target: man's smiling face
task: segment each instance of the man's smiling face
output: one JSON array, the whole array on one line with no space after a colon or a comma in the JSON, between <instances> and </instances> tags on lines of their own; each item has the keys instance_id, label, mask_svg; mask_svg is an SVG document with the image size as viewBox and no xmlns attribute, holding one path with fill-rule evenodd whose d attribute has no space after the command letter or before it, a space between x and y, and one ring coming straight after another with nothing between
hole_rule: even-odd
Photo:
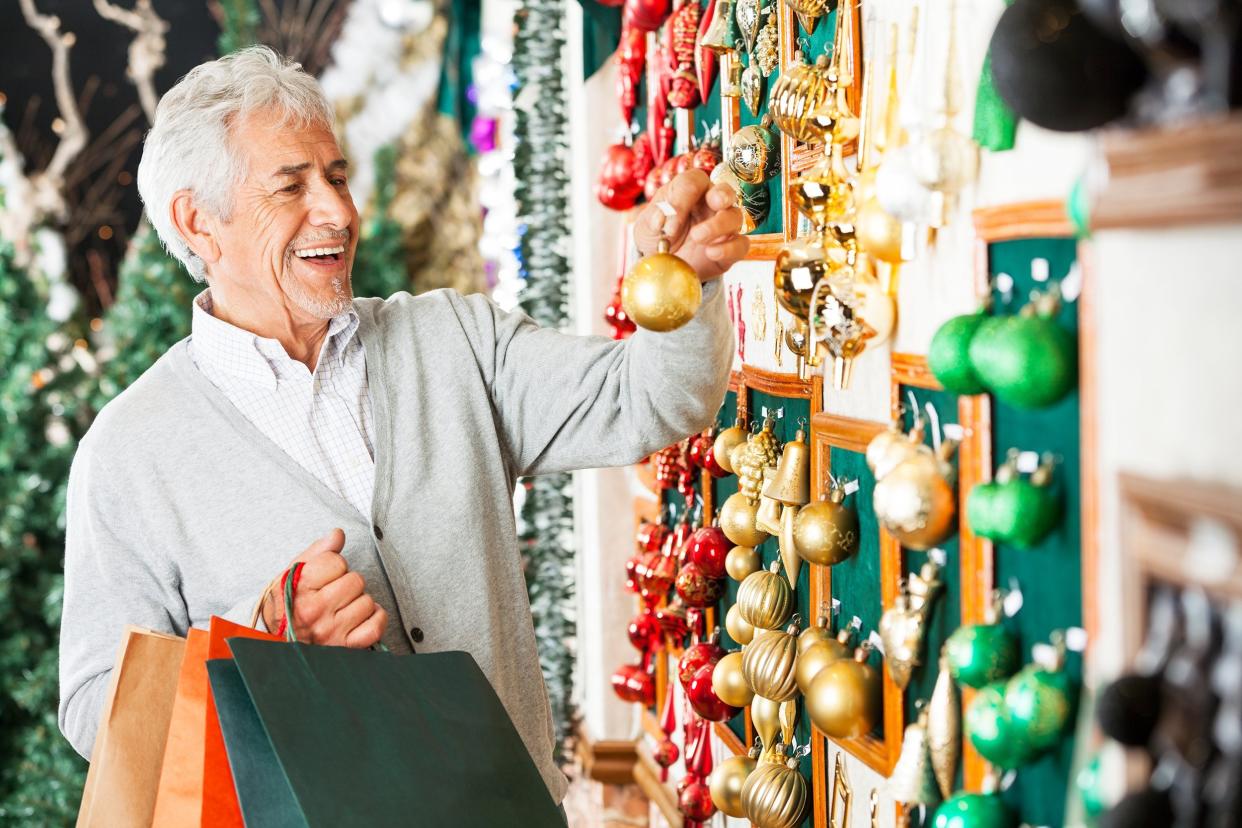
<instances>
[{"instance_id":1,"label":"man's smiling face","mask_svg":"<svg viewBox=\"0 0 1242 828\"><path fill-rule=\"evenodd\" d=\"M346 162L331 130L325 126L288 127L270 112L257 112L238 122L231 131L232 145L245 161L245 175L234 189L231 219L217 227L220 258L211 268L210 279L228 282L240 295L257 293L284 306L285 312L295 320L328 319L350 308L352 293L350 275L358 238L359 217L348 187Z\"/></svg>"}]
</instances>

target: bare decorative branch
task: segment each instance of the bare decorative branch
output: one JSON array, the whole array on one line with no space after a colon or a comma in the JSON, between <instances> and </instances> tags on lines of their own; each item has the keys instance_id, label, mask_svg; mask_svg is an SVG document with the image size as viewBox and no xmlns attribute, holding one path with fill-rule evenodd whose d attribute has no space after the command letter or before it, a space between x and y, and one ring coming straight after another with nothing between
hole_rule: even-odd
<instances>
[{"instance_id":1,"label":"bare decorative branch","mask_svg":"<svg viewBox=\"0 0 1242 828\"><path fill-rule=\"evenodd\" d=\"M94 0L95 10L104 18L126 27L137 34L129 47L127 74L137 88L141 104L148 121L153 124L158 100L154 85L154 74L164 65L166 49L165 34L170 26L154 10L150 0L138 0L132 11L121 8L106 0Z\"/></svg>"}]
</instances>

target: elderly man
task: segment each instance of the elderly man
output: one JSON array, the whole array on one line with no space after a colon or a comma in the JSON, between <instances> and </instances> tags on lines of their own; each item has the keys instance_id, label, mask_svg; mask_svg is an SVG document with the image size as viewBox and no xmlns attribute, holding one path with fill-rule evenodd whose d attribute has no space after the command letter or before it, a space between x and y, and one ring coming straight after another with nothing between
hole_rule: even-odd
<instances>
[{"instance_id":1,"label":"elderly man","mask_svg":"<svg viewBox=\"0 0 1242 828\"><path fill-rule=\"evenodd\" d=\"M662 192L674 215L648 209L635 233L640 249L654 250L661 230L707 284L697 317L673 334L639 332L626 342L563 335L501 310L484 297L440 291L418 297L402 293L385 300L352 298L350 274L360 223L348 186L348 166L334 137L332 111L315 80L265 48L252 48L195 68L163 97L146 141L137 180L148 217L166 246L207 288L194 300L192 331L101 413L79 447L70 478L61 661L60 728L81 754L90 754L117 644L126 623L182 634L218 615L245 623L257 605L268 630L290 623L300 641L365 648L381 640L394 652L461 650L471 653L496 689L557 802L567 783L552 761L552 729L519 558L511 496L517 476L628 463L710 424L725 392L732 341L717 278L748 251L734 194L697 171L679 176ZM289 620L270 592L294 560L306 562Z\"/></svg>"}]
</instances>

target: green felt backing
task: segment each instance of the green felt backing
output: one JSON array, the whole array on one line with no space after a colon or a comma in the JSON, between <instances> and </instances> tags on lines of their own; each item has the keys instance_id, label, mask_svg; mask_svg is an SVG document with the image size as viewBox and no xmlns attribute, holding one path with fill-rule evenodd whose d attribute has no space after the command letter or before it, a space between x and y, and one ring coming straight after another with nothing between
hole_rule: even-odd
<instances>
[{"instance_id":1,"label":"green felt backing","mask_svg":"<svg viewBox=\"0 0 1242 828\"><path fill-rule=\"evenodd\" d=\"M1082 624L1080 446L1078 392L1074 392L1050 408L1024 412L993 399L993 456L1003 458L1009 448L1054 453L1059 461L1054 475L1064 508L1063 521L1052 534L1035 548L1023 550L999 544L995 547L996 585L1007 588L1015 581L1023 593L1023 609L1005 623L1018 634L1024 655L1029 659L1031 645L1047 641L1051 632ZM1050 279L1056 282L1068 274L1076 260L1076 242L1071 239L1031 239L995 243L989 246L989 272L994 276L1005 272L1015 280L1011 298L994 293L995 313L1014 313L1027 302L1030 291L1041 287L1031 277L1031 262L1038 257L1047 260ZM1023 820L1032 825L1060 826L1072 762L1073 739L1067 736L1058 749L1020 770L1013 786L1005 794L1005 799L1020 812ZM1066 302L1056 320L1068 330L1077 331L1077 303ZM1082 681L1081 657L1071 654L1066 667L1076 682Z\"/></svg>"}]
</instances>

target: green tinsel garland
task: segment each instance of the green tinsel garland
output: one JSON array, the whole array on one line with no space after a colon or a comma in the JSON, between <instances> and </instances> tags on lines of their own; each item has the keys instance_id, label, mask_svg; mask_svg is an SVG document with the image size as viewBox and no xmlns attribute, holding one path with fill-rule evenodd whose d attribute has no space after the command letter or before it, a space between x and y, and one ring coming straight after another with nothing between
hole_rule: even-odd
<instances>
[{"instance_id":1,"label":"green tinsel garland","mask_svg":"<svg viewBox=\"0 0 1242 828\"><path fill-rule=\"evenodd\" d=\"M515 140L516 199L522 232L518 252L525 284L519 295L519 307L542 326L562 328L569 322L569 181L565 164L567 156L567 89L562 69L564 0L523 0L517 12L512 65L517 77L520 101L532 103L516 107ZM566 473L524 479L525 497L519 515L519 533L536 636L556 732L557 760L563 763L571 759L578 718L573 699L575 615L572 477Z\"/></svg>"}]
</instances>

